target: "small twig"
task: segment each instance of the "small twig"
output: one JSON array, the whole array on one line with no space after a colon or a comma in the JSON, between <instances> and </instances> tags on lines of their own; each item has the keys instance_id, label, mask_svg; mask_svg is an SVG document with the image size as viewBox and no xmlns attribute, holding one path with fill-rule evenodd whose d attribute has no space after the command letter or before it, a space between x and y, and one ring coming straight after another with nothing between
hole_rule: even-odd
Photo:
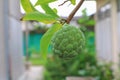
<instances>
[{"instance_id":1,"label":"small twig","mask_svg":"<svg viewBox=\"0 0 120 80\"><path fill-rule=\"evenodd\" d=\"M63 5L67 2L71 0L67 0L63 2L63 3L59 5L57 6L62 6Z\"/></svg>"},{"instance_id":2,"label":"small twig","mask_svg":"<svg viewBox=\"0 0 120 80\"><path fill-rule=\"evenodd\" d=\"M75 14L81 6L85 0L80 0L80 1L76 7L75 7L66 20L66 24L67 22L69 24Z\"/></svg>"}]
</instances>

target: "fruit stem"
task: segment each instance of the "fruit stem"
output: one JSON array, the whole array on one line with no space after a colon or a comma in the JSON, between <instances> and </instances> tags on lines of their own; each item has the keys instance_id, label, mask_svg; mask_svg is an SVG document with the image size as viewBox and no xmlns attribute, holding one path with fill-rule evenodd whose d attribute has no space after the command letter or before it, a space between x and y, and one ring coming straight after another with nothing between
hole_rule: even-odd
<instances>
[{"instance_id":1,"label":"fruit stem","mask_svg":"<svg viewBox=\"0 0 120 80\"><path fill-rule=\"evenodd\" d=\"M75 14L81 6L85 0L80 0L80 1L76 7L75 7L66 20L66 24L67 22L69 24L72 19L73 18Z\"/></svg>"}]
</instances>

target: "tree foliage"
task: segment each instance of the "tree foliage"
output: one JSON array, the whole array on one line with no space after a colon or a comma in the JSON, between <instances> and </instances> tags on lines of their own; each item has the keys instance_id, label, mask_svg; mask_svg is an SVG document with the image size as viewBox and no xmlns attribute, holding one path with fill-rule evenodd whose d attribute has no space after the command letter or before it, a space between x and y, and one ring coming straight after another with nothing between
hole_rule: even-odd
<instances>
[{"instance_id":1,"label":"tree foliage","mask_svg":"<svg viewBox=\"0 0 120 80\"><path fill-rule=\"evenodd\" d=\"M30 1L31 0L21 0L21 4L25 12L25 16L20 20L33 20L47 24L53 24L53 25L44 35L41 40L41 44L40 47L42 52L41 52L43 57L45 58L46 56L48 47L51 39L54 33L59 30L62 26L61 21L60 23L61 18L57 13L56 9L52 9L49 5L49 3L51 3L59 0L37 0L34 6ZM43 13L39 11L34 7L39 6L44 10L45 13ZM67 0L71 2L71 4L75 5L76 4L76 0Z\"/></svg>"}]
</instances>

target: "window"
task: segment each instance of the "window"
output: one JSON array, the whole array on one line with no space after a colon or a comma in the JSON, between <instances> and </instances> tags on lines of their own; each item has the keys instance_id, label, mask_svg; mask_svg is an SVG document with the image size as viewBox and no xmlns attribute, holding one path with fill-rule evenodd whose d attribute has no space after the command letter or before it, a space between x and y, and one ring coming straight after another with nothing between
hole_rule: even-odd
<instances>
[{"instance_id":1,"label":"window","mask_svg":"<svg viewBox=\"0 0 120 80\"><path fill-rule=\"evenodd\" d=\"M97 17L98 15L98 20L102 20L108 17L110 17L111 7L110 3L105 4L107 5L102 6L100 10L99 9L98 14Z\"/></svg>"}]
</instances>

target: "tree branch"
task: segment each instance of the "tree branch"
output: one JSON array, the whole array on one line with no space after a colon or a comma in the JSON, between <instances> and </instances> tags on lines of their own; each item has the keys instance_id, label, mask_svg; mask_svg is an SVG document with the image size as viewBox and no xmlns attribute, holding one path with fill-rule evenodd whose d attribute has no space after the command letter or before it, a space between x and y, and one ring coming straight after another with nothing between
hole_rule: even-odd
<instances>
[{"instance_id":1,"label":"tree branch","mask_svg":"<svg viewBox=\"0 0 120 80\"><path fill-rule=\"evenodd\" d=\"M66 24L67 22L69 24L72 19L73 18L75 14L81 6L85 0L80 0L80 1L76 7L75 7L66 20Z\"/></svg>"},{"instance_id":2,"label":"tree branch","mask_svg":"<svg viewBox=\"0 0 120 80\"><path fill-rule=\"evenodd\" d=\"M63 2L63 3L59 5L57 6L62 6L63 5L67 2L71 0L67 0Z\"/></svg>"}]
</instances>

